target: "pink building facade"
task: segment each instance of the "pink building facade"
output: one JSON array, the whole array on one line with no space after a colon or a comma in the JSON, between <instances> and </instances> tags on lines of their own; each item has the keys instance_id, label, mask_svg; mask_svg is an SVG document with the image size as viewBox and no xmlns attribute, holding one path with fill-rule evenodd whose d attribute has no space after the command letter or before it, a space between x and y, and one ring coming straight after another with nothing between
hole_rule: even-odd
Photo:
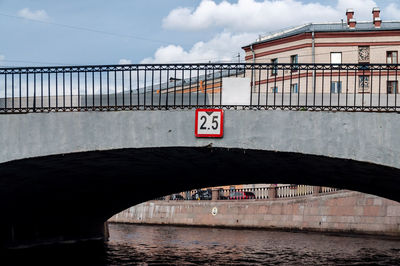
<instances>
[{"instance_id":1,"label":"pink building facade","mask_svg":"<svg viewBox=\"0 0 400 266\"><path fill-rule=\"evenodd\" d=\"M342 94L346 93L353 94L389 94L386 100L388 105L398 90L398 52L400 48L400 21L381 21L379 8L373 8L371 20L357 22L352 9L346 10L347 21L328 23L312 23L303 25L267 36L261 37L255 42L243 47L246 53L246 63L266 63L272 65L268 69L260 70L256 67L254 70L250 70L245 74L253 77L253 91L260 91L264 93L275 93L308 94L317 93ZM323 66L318 66L316 70L311 66L314 64L330 64ZM358 66L347 67L346 64L358 64ZM279 64L293 64L285 66ZM386 64L381 66L373 64ZM306 66L301 64L311 64Z\"/></svg>"}]
</instances>

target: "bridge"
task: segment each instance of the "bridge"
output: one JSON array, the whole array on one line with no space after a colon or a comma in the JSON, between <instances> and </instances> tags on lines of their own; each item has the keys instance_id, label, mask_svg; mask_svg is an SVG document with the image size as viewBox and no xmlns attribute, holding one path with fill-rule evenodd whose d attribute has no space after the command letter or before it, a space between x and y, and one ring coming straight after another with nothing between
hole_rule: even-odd
<instances>
[{"instance_id":1,"label":"bridge","mask_svg":"<svg viewBox=\"0 0 400 266\"><path fill-rule=\"evenodd\" d=\"M366 94L350 86L360 72L358 66L336 66L331 70L341 72L337 75L330 74L326 79L339 78L344 72L349 85L341 93L323 92L318 79L325 80L326 65L299 65L288 80L283 76L290 66L244 64L236 65L129 65L125 66L29 68L0 69L3 98L0 102L0 124L4 126L0 134L0 210L4 215L0 223L1 246L14 247L92 239L106 238L104 223L111 216L128 207L160 196L201 187L248 183L285 183L315 185L343 188L369 193L399 201L400 148L397 94L389 94L382 84L378 85L379 90L374 94L374 84L369 84L371 90ZM195 109L200 107L224 108L224 134L222 138L195 138ZM225 98L230 89L224 85L235 79L249 77L243 94L248 102L236 104ZM277 68L283 71L272 78L282 83L280 89L269 91L266 81L262 81L263 72ZM380 65L361 70L373 74L378 67L385 77L397 74L397 66ZM289 89L290 85L302 78L310 79L306 86L298 86L296 92ZM302 76L302 71L314 73Z\"/></svg>"}]
</instances>

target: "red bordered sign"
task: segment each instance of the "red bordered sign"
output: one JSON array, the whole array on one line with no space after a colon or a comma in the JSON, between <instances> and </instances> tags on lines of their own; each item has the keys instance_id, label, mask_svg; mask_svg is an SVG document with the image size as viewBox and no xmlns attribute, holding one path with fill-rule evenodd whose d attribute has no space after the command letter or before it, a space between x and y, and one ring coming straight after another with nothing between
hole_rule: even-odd
<instances>
[{"instance_id":1,"label":"red bordered sign","mask_svg":"<svg viewBox=\"0 0 400 266\"><path fill-rule=\"evenodd\" d=\"M223 136L223 132L224 112L222 109L196 109L195 118L195 136L201 138L199 137L216 138L220 138Z\"/></svg>"}]
</instances>

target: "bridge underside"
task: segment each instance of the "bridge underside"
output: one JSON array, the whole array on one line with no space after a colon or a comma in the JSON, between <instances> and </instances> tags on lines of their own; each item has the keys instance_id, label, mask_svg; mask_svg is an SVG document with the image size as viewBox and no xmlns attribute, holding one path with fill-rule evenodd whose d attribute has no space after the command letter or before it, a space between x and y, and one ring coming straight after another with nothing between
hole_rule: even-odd
<instances>
[{"instance_id":1,"label":"bridge underside","mask_svg":"<svg viewBox=\"0 0 400 266\"><path fill-rule=\"evenodd\" d=\"M21 246L42 243L49 243L90 239L101 239L105 238L104 222L113 215L133 205L168 194L203 187L233 184L270 183L284 183L329 186L360 191L400 201L400 190L398 183L400 173L399 169L356 161L304 154L267 151L204 147L198 148L171 147L165 148L122 149L116 150L87 152L48 156L14 161L0 164L0 212L2 216L0 223L1 246Z\"/></svg>"}]
</instances>

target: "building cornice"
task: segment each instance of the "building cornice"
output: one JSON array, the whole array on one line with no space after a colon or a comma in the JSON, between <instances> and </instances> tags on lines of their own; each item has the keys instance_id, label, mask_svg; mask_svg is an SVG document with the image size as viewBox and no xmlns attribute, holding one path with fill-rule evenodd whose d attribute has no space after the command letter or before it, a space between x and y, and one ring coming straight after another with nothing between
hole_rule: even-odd
<instances>
[{"instance_id":1,"label":"building cornice","mask_svg":"<svg viewBox=\"0 0 400 266\"><path fill-rule=\"evenodd\" d=\"M336 47L341 46L339 47L348 46L387 46L400 45L400 41L393 41L391 42L339 42L321 43L316 43L315 46L318 47Z\"/></svg>"},{"instance_id":2,"label":"building cornice","mask_svg":"<svg viewBox=\"0 0 400 266\"><path fill-rule=\"evenodd\" d=\"M269 55L272 54L280 53L293 50L301 49L310 47L313 45L310 43L304 43L306 44L301 44L288 47L263 52L255 54L255 58L256 58ZM253 58L252 55L250 55L245 57L245 60L248 60Z\"/></svg>"},{"instance_id":3,"label":"building cornice","mask_svg":"<svg viewBox=\"0 0 400 266\"><path fill-rule=\"evenodd\" d=\"M322 38L345 38L376 37L387 37L400 36L400 30L392 30L384 31L381 30L377 31L369 31L347 32L315 32L315 39ZM285 37L281 39L269 41L265 41L258 43L253 44L254 49L259 49L266 48L282 44L284 44L301 40L311 39L311 33L307 32L308 33L304 33L298 34L293 36ZM250 52L250 45L242 47L246 52ZM382 44L385 45L391 45L389 44Z\"/></svg>"}]
</instances>

